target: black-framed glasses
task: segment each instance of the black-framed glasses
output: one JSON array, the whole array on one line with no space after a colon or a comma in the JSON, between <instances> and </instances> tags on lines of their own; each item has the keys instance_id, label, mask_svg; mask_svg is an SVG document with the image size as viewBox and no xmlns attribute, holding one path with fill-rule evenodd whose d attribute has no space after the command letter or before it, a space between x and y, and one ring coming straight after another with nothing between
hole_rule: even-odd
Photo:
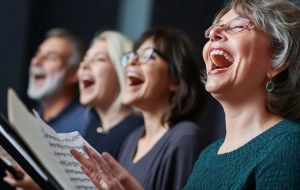
<instances>
[{"instance_id":1,"label":"black-framed glasses","mask_svg":"<svg viewBox=\"0 0 300 190\"><path fill-rule=\"evenodd\" d=\"M250 20L245 18L240 17L236 17L225 24L217 24L219 23L214 24L208 28L205 32L205 36L206 38L210 38L211 36L211 31L216 27L220 27L224 28L225 32L229 33L230 34L235 34L243 31L249 27L251 23L252 24L254 23Z\"/></svg>"},{"instance_id":2,"label":"black-framed glasses","mask_svg":"<svg viewBox=\"0 0 300 190\"><path fill-rule=\"evenodd\" d=\"M154 54L156 54L163 59L167 60L166 59L165 55L158 50L154 48L147 48L137 52L133 51L127 52L123 54L122 60L121 62L123 67L125 68L129 63L133 61L137 58L139 63L142 64L146 64L148 63L150 59L154 58Z\"/></svg>"}]
</instances>

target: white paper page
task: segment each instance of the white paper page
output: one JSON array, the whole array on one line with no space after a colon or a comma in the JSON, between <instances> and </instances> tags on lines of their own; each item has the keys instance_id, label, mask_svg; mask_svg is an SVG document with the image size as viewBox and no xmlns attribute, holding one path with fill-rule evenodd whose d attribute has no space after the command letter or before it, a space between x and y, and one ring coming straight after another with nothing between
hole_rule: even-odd
<instances>
[{"instance_id":1,"label":"white paper page","mask_svg":"<svg viewBox=\"0 0 300 190\"><path fill-rule=\"evenodd\" d=\"M72 184L64 170L60 165L59 160L52 154L48 144L45 140L44 136L38 123L34 116L29 112L25 106L17 96L15 92L11 88L8 91L8 114L9 120L17 133L27 144L34 153L39 160L48 171L63 188L67 190L75 189L74 184Z\"/></svg>"},{"instance_id":2,"label":"white paper page","mask_svg":"<svg viewBox=\"0 0 300 190\"><path fill-rule=\"evenodd\" d=\"M53 153L58 159L61 165L69 177L71 182L75 184L76 189L81 190L96 190L96 188L91 181L80 168L80 165L76 159L71 155L70 150L75 149L83 153L82 148L84 144L89 146L88 144L77 131L68 133L57 133L41 119L37 112L34 112L36 118L40 125L45 136L49 143L49 148L52 149Z\"/></svg>"}]
</instances>

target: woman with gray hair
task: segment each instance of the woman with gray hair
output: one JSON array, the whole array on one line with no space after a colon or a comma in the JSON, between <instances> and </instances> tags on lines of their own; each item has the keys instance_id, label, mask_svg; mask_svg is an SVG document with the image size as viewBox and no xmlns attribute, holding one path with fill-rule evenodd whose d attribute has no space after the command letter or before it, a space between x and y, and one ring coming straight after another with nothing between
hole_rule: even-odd
<instances>
[{"instance_id":1,"label":"woman with gray hair","mask_svg":"<svg viewBox=\"0 0 300 190\"><path fill-rule=\"evenodd\" d=\"M203 49L203 56L206 64L207 74L205 85L208 92L221 103L225 111L226 123L226 138L216 142L203 151L197 162L186 186L185 190L196 189L300 189L300 124L300 69L300 9L286 0L234 0L218 14L212 26L204 34L209 40Z\"/></svg>"}]
</instances>

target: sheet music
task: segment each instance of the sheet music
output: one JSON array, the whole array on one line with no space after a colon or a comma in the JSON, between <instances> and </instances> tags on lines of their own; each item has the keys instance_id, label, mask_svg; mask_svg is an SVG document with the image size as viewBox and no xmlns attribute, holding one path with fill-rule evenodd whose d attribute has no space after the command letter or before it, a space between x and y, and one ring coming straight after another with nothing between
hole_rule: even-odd
<instances>
[{"instance_id":1,"label":"sheet music","mask_svg":"<svg viewBox=\"0 0 300 190\"><path fill-rule=\"evenodd\" d=\"M71 182L75 184L76 189L83 190L95 190L96 188L91 181L85 174L81 169L79 164L76 160L70 153L70 149L75 149L83 153L82 150L83 144L88 145L88 144L77 131L69 133L57 133L41 119L37 112L34 112L35 116L40 124L45 137L49 143L49 146L53 152L53 154L57 157L60 162L61 166L62 166L69 177Z\"/></svg>"},{"instance_id":2,"label":"sheet music","mask_svg":"<svg viewBox=\"0 0 300 190\"><path fill-rule=\"evenodd\" d=\"M19 136L23 140L36 156L38 160L47 170L53 177L62 187L63 189L70 190L76 189L74 183L71 182L68 175L66 174L64 170L60 165L60 163L56 156L51 152L53 152L49 147L49 143L45 139L44 135L40 126L38 122L34 116L28 111L26 107L18 97L12 89L8 89L8 115L9 121L12 125L11 126Z\"/></svg>"}]
</instances>

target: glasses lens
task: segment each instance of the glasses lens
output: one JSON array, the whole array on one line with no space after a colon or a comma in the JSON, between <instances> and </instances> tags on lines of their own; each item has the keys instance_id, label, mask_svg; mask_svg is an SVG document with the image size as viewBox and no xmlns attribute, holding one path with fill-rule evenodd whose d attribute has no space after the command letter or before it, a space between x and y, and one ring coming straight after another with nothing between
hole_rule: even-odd
<instances>
[{"instance_id":1,"label":"glasses lens","mask_svg":"<svg viewBox=\"0 0 300 190\"><path fill-rule=\"evenodd\" d=\"M122 57L121 61L121 65L125 68L128 64L133 55L133 52L127 52L129 53L125 53Z\"/></svg>"},{"instance_id":2,"label":"glasses lens","mask_svg":"<svg viewBox=\"0 0 300 190\"><path fill-rule=\"evenodd\" d=\"M146 49L139 55L139 59L140 63L144 64L148 62L148 61L152 55L154 51L153 50L152 48L148 48L150 49Z\"/></svg>"},{"instance_id":3,"label":"glasses lens","mask_svg":"<svg viewBox=\"0 0 300 190\"><path fill-rule=\"evenodd\" d=\"M246 29L248 24L249 24L249 20L243 19L235 19L233 20L229 23L227 28L228 32L235 33L241 32L242 31Z\"/></svg>"},{"instance_id":4,"label":"glasses lens","mask_svg":"<svg viewBox=\"0 0 300 190\"><path fill-rule=\"evenodd\" d=\"M213 24L212 26L211 26L206 30L205 31L205 38L209 38L210 37L210 33L214 26Z\"/></svg>"}]
</instances>

